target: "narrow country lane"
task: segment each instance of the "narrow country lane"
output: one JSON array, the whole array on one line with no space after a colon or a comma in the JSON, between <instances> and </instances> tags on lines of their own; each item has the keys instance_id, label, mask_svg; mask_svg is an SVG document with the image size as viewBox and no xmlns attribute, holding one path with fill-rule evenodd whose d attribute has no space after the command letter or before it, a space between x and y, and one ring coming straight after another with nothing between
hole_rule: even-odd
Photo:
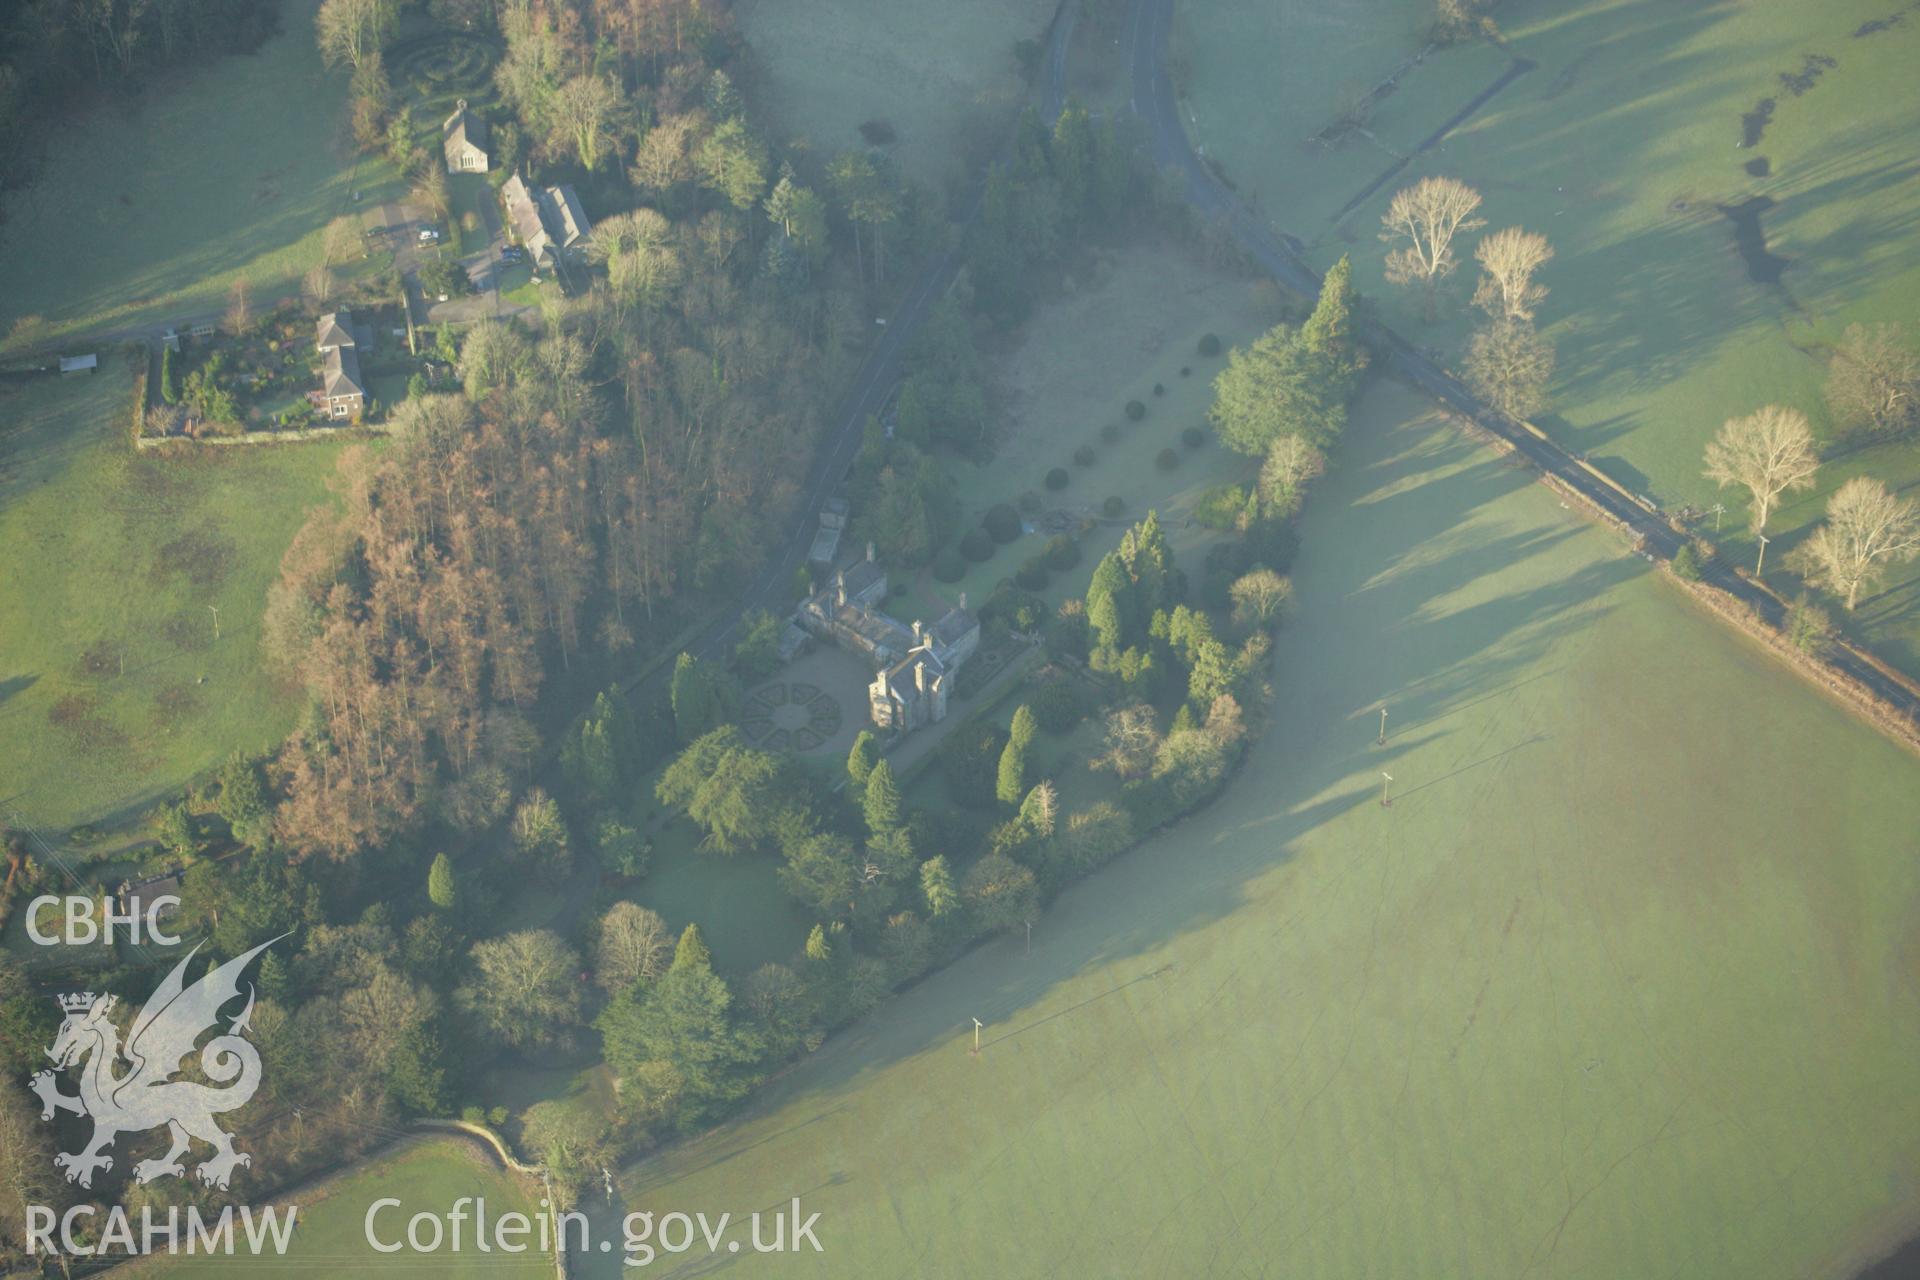
<instances>
[{"instance_id":1,"label":"narrow country lane","mask_svg":"<svg viewBox=\"0 0 1920 1280\"><path fill-rule=\"evenodd\" d=\"M1175 0L1131 0L1125 37L1132 81L1130 108L1140 119L1157 168L1174 175L1187 202L1209 223L1220 226L1282 286L1308 296L1317 294L1321 277L1301 256L1291 239L1275 232L1248 209L1209 169L1186 137L1168 67L1168 47ZM1419 353L1413 345L1385 325L1363 317L1357 324L1374 348L1388 352L1389 371L1448 410L1502 437L1526 460L1644 538L1647 551L1659 560L1669 560L1685 541L1665 521L1543 435L1485 404L1452 374ZM1891 676L1851 646L1834 646L1827 661L1912 721L1920 720L1920 698L1908 684ZM1775 628L1785 612L1778 598L1747 579L1716 566L1706 577Z\"/></svg>"}]
</instances>

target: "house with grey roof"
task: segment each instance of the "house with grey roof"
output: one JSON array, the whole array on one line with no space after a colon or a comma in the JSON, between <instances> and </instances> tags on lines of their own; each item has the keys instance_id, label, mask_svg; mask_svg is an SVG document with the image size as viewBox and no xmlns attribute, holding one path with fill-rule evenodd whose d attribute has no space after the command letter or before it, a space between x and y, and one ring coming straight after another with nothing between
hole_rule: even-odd
<instances>
[{"instance_id":1,"label":"house with grey roof","mask_svg":"<svg viewBox=\"0 0 1920 1280\"><path fill-rule=\"evenodd\" d=\"M324 356L322 374L323 394L329 416L336 418L357 418L365 409L365 391L354 347L330 349Z\"/></svg>"},{"instance_id":2,"label":"house with grey roof","mask_svg":"<svg viewBox=\"0 0 1920 1280\"><path fill-rule=\"evenodd\" d=\"M902 733L944 719L957 670L979 649L980 623L967 608L964 592L958 604L929 627L917 620L908 626L881 610L888 596L888 580L869 543L865 559L836 571L829 583L802 603L793 620L805 632L872 662L878 669L869 686L870 714L876 727Z\"/></svg>"},{"instance_id":3,"label":"house with grey roof","mask_svg":"<svg viewBox=\"0 0 1920 1280\"><path fill-rule=\"evenodd\" d=\"M323 354L342 347L352 348L356 343L351 330L351 312L342 311L323 315L318 319L316 327L316 349Z\"/></svg>"},{"instance_id":4,"label":"house with grey roof","mask_svg":"<svg viewBox=\"0 0 1920 1280\"><path fill-rule=\"evenodd\" d=\"M591 224L575 190L568 184L539 188L531 187L517 171L502 186L501 194L513 236L536 265L552 266L564 251L582 248L590 234Z\"/></svg>"},{"instance_id":5,"label":"house with grey roof","mask_svg":"<svg viewBox=\"0 0 1920 1280\"><path fill-rule=\"evenodd\" d=\"M485 118L468 109L467 101L463 98L457 101L456 110L443 123L443 149L448 173L484 173L490 169L489 133Z\"/></svg>"},{"instance_id":6,"label":"house with grey roof","mask_svg":"<svg viewBox=\"0 0 1920 1280\"><path fill-rule=\"evenodd\" d=\"M358 418L365 407L365 387L358 362L358 346L353 332L350 312L345 310L321 316L316 325L316 345L322 356L322 402L328 416L335 418Z\"/></svg>"}]
</instances>

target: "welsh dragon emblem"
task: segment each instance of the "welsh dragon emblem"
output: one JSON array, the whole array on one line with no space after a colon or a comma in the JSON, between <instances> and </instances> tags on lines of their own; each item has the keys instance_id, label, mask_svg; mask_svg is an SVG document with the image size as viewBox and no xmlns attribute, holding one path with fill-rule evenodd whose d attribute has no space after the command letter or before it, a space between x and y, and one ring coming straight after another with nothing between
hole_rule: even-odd
<instances>
[{"instance_id":1,"label":"welsh dragon emblem","mask_svg":"<svg viewBox=\"0 0 1920 1280\"><path fill-rule=\"evenodd\" d=\"M181 1161L194 1138L212 1145L216 1152L194 1170L201 1182L226 1190L234 1168L251 1164L251 1156L235 1150L232 1137L214 1122L214 1115L239 1108L254 1096L262 1074L258 1050L243 1037L255 1002L252 986L247 984L245 1008L229 1023L227 1031L197 1045L202 1033L218 1025L221 1007L240 996L240 974L276 938L208 971L189 987L183 977L198 945L172 969L131 1024L124 1049L111 1015L117 999L111 995L72 993L58 997L65 1018L48 1053L56 1069L36 1072L28 1086L41 1098L43 1122L62 1109L94 1119L93 1137L79 1153L58 1153L53 1160L70 1182L89 1188L96 1170L112 1169L112 1157L103 1153L119 1135L166 1126L172 1145L162 1158L137 1161L132 1172L141 1184L168 1175L185 1176ZM212 1085L180 1078L182 1061L198 1047L200 1072ZM59 1093L56 1070L74 1069L79 1089L77 1097Z\"/></svg>"}]
</instances>

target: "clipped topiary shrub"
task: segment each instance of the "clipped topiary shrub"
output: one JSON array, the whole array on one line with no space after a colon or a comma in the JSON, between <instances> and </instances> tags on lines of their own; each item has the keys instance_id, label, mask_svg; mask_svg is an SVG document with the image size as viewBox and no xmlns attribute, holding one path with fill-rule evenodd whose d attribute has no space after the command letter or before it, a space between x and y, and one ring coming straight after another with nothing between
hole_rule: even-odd
<instances>
[{"instance_id":1,"label":"clipped topiary shrub","mask_svg":"<svg viewBox=\"0 0 1920 1280\"><path fill-rule=\"evenodd\" d=\"M1144 403L1138 400L1130 400L1125 407L1125 415L1129 420L1137 422L1144 418L1146 411Z\"/></svg>"},{"instance_id":2,"label":"clipped topiary shrub","mask_svg":"<svg viewBox=\"0 0 1920 1280\"><path fill-rule=\"evenodd\" d=\"M1097 450L1091 445L1083 445L1076 448L1073 455L1073 459L1076 464L1084 467L1092 465L1097 456Z\"/></svg>"},{"instance_id":3,"label":"clipped topiary shrub","mask_svg":"<svg viewBox=\"0 0 1920 1280\"><path fill-rule=\"evenodd\" d=\"M1019 510L1031 514L1039 511L1043 504L1042 498L1037 492L1029 490L1022 493L1017 501Z\"/></svg>"},{"instance_id":4,"label":"clipped topiary shrub","mask_svg":"<svg viewBox=\"0 0 1920 1280\"><path fill-rule=\"evenodd\" d=\"M1071 730L1084 715L1081 696L1069 679L1057 675L1035 681L1026 697L1026 704L1031 708L1040 728L1050 734L1060 734Z\"/></svg>"},{"instance_id":5,"label":"clipped topiary shrub","mask_svg":"<svg viewBox=\"0 0 1920 1280\"><path fill-rule=\"evenodd\" d=\"M1057 571L1065 571L1074 567L1082 559L1079 544L1070 536L1062 534L1053 537L1047 542L1043 555L1048 566Z\"/></svg>"},{"instance_id":6,"label":"clipped topiary shrub","mask_svg":"<svg viewBox=\"0 0 1920 1280\"><path fill-rule=\"evenodd\" d=\"M1070 477L1066 468L1056 467L1049 470L1044 479L1045 488L1055 491L1064 489L1068 485Z\"/></svg>"},{"instance_id":7,"label":"clipped topiary shrub","mask_svg":"<svg viewBox=\"0 0 1920 1280\"><path fill-rule=\"evenodd\" d=\"M1175 469L1179 462L1179 454L1172 448L1163 448L1156 457L1156 466L1163 471Z\"/></svg>"},{"instance_id":8,"label":"clipped topiary shrub","mask_svg":"<svg viewBox=\"0 0 1920 1280\"><path fill-rule=\"evenodd\" d=\"M1022 534L1022 523L1019 513L1013 506L1001 503L988 510L981 522L981 526L995 542L1003 544L1012 542Z\"/></svg>"},{"instance_id":9,"label":"clipped topiary shrub","mask_svg":"<svg viewBox=\"0 0 1920 1280\"><path fill-rule=\"evenodd\" d=\"M1186 377L1190 376L1191 372L1190 366L1182 366L1179 371L1180 377Z\"/></svg>"},{"instance_id":10,"label":"clipped topiary shrub","mask_svg":"<svg viewBox=\"0 0 1920 1280\"><path fill-rule=\"evenodd\" d=\"M1103 502L1102 511L1109 518L1121 516L1125 509L1124 499L1117 495L1107 497Z\"/></svg>"},{"instance_id":11,"label":"clipped topiary shrub","mask_svg":"<svg viewBox=\"0 0 1920 1280\"><path fill-rule=\"evenodd\" d=\"M931 567L932 574L937 581L949 583L959 580L966 573L966 561L956 548L946 547L934 556Z\"/></svg>"},{"instance_id":12,"label":"clipped topiary shrub","mask_svg":"<svg viewBox=\"0 0 1920 1280\"><path fill-rule=\"evenodd\" d=\"M1163 384L1156 382L1153 387L1152 392L1154 396L1163 396L1166 392Z\"/></svg>"},{"instance_id":13,"label":"clipped topiary shrub","mask_svg":"<svg viewBox=\"0 0 1920 1280\"><path fill-rule=\"evenodd\" d=\"M1035 592L1043 590L1048 584L1051 576L1042 557L1034 557L1024 562L1016 572L1014 580L1017 585L1025 590Z\"/></svg>"},{"instance_id":14,"label":"clipped topiary shrub","mask_svg":"<svg viewBox=\"0 0 1920 1280\"><path fill-rule=\"evenodd\" d=\"M1202 447L1206 441L1206 432L1198 426L1190 426L1182 431L1181 436L1182 441L1188 448L1195 449Z\"/></svg>"},{"instance_id":15,"label":"clipped topiary shrub","mask_svg":"<svg viewBox=\"0 0 1920 1280\"><path fill-rule=\"evenodd\" d=\"M995 551L995 544L993 538L983 529L977 528L968 531L961 539L959 545L959 552L966 560L978 563L991 559Z\"/></svg>"},{"instance_id":16,"label":"clipped topiary shrub","mask_svg":"<svg viewBox=\"0 0 1920 1280\"><path fill-rule=\"evenodd\" d=\"M1200 338L1197 345L1197 350L1200 355L1208 357L1216 356L1220 353L1222 345L1218 335L1211 333L1207 333Z\"/></svg>"},{"instance_id":17,"label":"clipped topiary shrub","mask_svg":"<svg viewBox=\"0 0 1920 1280\"><path fill-rule=\"evenodd\" d=\"M1121 426L1117 423L1109 423L1102 426L1100 433L1101 439L1110 444L1116 442L1121 436Z\"/></svg>"}]
</instances>

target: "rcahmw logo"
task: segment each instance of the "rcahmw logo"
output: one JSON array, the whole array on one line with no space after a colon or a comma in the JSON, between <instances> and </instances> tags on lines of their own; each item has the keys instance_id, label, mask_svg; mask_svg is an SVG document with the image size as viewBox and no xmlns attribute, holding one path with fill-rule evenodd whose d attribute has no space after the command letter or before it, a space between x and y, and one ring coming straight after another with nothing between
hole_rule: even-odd
<instances>
[{"instance_id":1,"label":"rcahmw logo","mask_svg":"<svg viewBox=\"0 0 1920 1280\"><path fill-rule=\"evenodd\" d=\"M66 1110L93 1120L92 1138L77 1152L55 1154L54 1163L69 1181L90 1189L96 1172L113 1168L113 1157L104 1153L118 1135L166 1127L171 1145L162 1157L135 1162L131 1171L139 1184L187 1173L181 1161L197 1140L213 1147L213 1154L195 1167L194 1175L209 1187L226 1190L235 1169L252 1163L213 1118L246 1104L259 1088L262 1067L257 1049L244 1037L254 1004L254 990L247 984L245 1006L223 1031L200 1045L201 1035L219 1025L221 1008L241 996L241 973L278 937L210 970L189 986L183 978L198 945L174 966L132 1022L124 1045L111 1015L116 998L84 991L58 997L65 1018L47 1055L56 1066L33 1075L28 1086L41 1098L43 1122ZM29 1206L29 1249L52 1248L55 1212L47 1206ZM187 1247L224 1236L231 1253L231 1207L209 1234L196 1210L188 1209ZM120 1236L132 1253L132 1230L121 1208L110 1210L100 1247ZM166 1227L156 1227L148 1210L143 1240L166 1234L170 1252L182 1246L176 1215L166 1214ZM97 1212L83 1204L59 1217L60 1237L68 1252L90 1252L74 1247L74 1220ZM283 1230L271 1208L261 1215L279 1250L283 1249L298 1209L289 1206ZM200 1073L213 1084L178 1078L182 1060L197 1050ZM59 1090L59 1071L72 1071L79 1092L69 1096ZM249 1238L258 1241L251 1210L243 1211Z\"/></svg>"}]
</instances>

